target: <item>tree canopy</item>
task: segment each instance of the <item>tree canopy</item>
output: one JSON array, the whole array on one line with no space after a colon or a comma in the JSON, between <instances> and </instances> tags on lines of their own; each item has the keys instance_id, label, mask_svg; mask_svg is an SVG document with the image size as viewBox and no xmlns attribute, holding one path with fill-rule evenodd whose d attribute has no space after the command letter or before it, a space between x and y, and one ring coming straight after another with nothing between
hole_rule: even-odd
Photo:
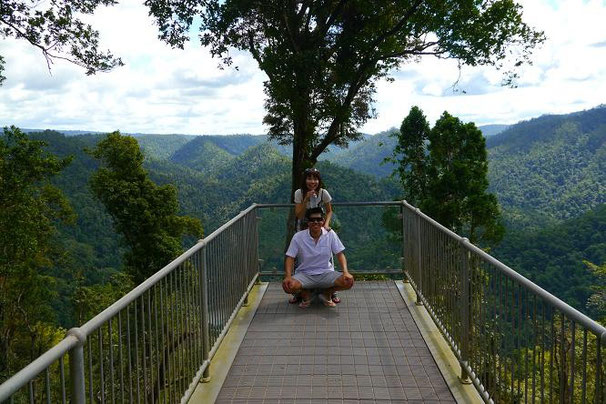
<instances>
[{"instance_id":1,"label":"tree canopy","mask_svg":"<svg viewBox=\"0 0 606 404\"><path fill-rule=\"evenodd\" d=\"M398 141L394 148L392 156L385 160L397 163L395 170L399 175L404 189L404 198L409 202L415 206L419 206L426 191L427 179L427 144L429 137L430 127L425 116L420 108L413 106L409 114L403 121L399 132L394 132L391 136L396 137Z\"/></svg>"},{"instance_id":2,"label":"tree canopy","mask_svg":"<svg viewBox=\"0 0 606 404\"><path fill-rule=\"evenodd\" d=\"M48 342L40 341L52 333L49 327L54 316L50 303L55 293L54 280L48 269L60 258L63 252L57 241L57 224L61 222L70 223L74 221L74 214L67 200L59 189L50 184L50 179L64 169L70 162L71 158L60 159L43 150L44 142L29 139L17 127L4 128L4 134L0 138L0 230L0 328L0 380L4 380L11 372L23 365L23 360L31 360L48 347Z\"/></svg>"},{"instance_id":3,"label":"tree canopy","mask_svg":"<svg viewBox=\"0 0 606 404\"><path fill-rule=\"evenodd\" d=\"M78 18L77 14L92 14L99 5L115 5L117 0L56 0L49 2L42 2L27 0L3 0L0 4L0 39L12 37L25 40L41 51L50 69L52 63L57 59L63 59L85 68L88 75L101 71L106 71L123 64L120 59L115 57L108 51L104 52L99 49L98 32ZM0 85L4 80L4 59L0 54Z\"/></svg>"},{"instance_id":4,"label":"tree canopy","mask_svg":"<svg viewBox=\"0 0 606 404\"><path fill-rule=\"evenodd\" d=\"M468 236L471 242L484 242L495 243L502 239L504 231L497 199L494 195L487 192L488 187L487 172L488 168L485 141L480 130L472 123L465 124L445 111L431 130L420 108L414 106L403 122L392 160L398 163L395 170L399 175L407 198L435 220L456 232Z\"/></svg>"},{"instance_id":5,"label":"tree canopy","mask_svg":"<svg viewBox=\"0 0 606 404\"><path fill-rule=\"evenodd\" d=\"M595 293L591 295L588 301L588 305L594 308L598 314L598 319L602 324L606 324L606 263L599 266L587 261L584 261L585 265L599 278L600 282L592 287L592 288Z\"/></svg>"},{"instance_id":6,"label":"tree canopy","mask_svg":"<svg viewBox=\"0 0 606 404\"><path fill-rule=\"evenodd\" d=\"M200 220L189 217L176 215L179 209L176 188L172 185L157 186L150 178L143 166L144 157L135 138L113 132L97 144L92 154L102 162L102 166L91 176L90 184L93 192L102 202L113 219L116 230L124 237L124 241L128 248L125 257L127 272L132 275L135 283L139 283L163 267L182 252L182 236L191 235L199 237L203 234Z\"/></svg>"},{"instance_id":7,"label":"tree canopy","mask_svg":"<svg viewBox=\"0 0 606 404\"><path fill-rule=\"evenodd\" d=\"M180 48L188 38L188 30L194 21L201 22L201 42L228 65L232 63L228 50L235 49L249 52L269 79L265 82L266 112L264 123L268 125L270 135L282 143L293 145L292 183L294 188L305 167L315 164L320 154L331 144L342 146L359 137L358 128L375 115L373 100L376 82L403 63L415 61L426 55L455 59L465 65L491 65L504 68L504 60L511 56L513 66L528 62L531 49L544 40L543 33L530 28L522 19L522 7L512 0L418 0L246 1L240 0L172 1L149 0L150 12L156 17L161 31L160 38Z\"/></svg>"}]
</instances>

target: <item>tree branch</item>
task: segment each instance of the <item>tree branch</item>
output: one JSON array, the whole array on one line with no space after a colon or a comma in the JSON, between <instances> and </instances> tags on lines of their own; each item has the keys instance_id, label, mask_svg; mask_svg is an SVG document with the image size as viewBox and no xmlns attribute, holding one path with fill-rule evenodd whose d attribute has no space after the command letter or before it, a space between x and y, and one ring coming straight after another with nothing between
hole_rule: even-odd
<instances>
[{"instance_id":1,"label":"tree branch","mask_svg":"<svg viewBox=\"0 0 606 404\"><path fill-rule=\"evenodd\" d=\"M321 24L319 20L316 28L319 36L324 37L327 33L328 30L332 25L337 17L340 13L346 0L340 0L333 10L330 14L327 20Z\"/></svg>"},{"instance_id":2,"label":"tree branch","mask_svg":"<svg viewBox=\"0 0 606 404\"><path fill-rule=\"evenodd\" d=\"M338 128L344 122L339 118L340 114L336 114L326 134L320 143L315 147L314 147L310 156L312 160L317 159L322 152L332 143L338 138ZM351 103L362 86L369 78L369 77L363 75L360 70L356 78L349 87L348 92L344 100L339 107L339 111L349 107Z\"/></svg>"},{"instance_id":3,"label":"tree branch","mask_svg":"<svg viewBox=\"0 0 606 404\"><path fill-rule=\"evenodd\" d=\"M412 16L416 10L421 4L425 0L417 0L409 9L399 22L391 29L387 31L381 35L373 41L369 49L373 49L386 39L395 34L405 25Z\"/></svg>"},{"instance_id":4,"label":"tree branch","mask_svg":"<svg viewBox=\"0 0 606 404\"><path fill-rule=\"evenodd\" d=\"M283 21L285 26L288 37L290 40L292 48L295 53L299 53L300 49L296 40L295 41L295 36L292 30L291 25L289 22L288 12L289 11L285 8L282 14Z\"/></svg>"}]
</instances>

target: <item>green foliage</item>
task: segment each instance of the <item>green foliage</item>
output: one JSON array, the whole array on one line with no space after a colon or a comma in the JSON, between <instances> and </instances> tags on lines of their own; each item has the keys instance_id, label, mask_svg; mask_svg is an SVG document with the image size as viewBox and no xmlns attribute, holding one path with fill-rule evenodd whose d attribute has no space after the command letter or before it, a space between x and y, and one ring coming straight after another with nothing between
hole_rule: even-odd
<instances>
[{"instance_id":1,"label":"green foliage","mask_svg":"<svg viewBox=\"0 0 606 404\"><path fill-rule=\"evenodd\" d=\"M109 282L96 284L89 286L79 285L74 295L74 301L77 313L76 316L77 320L77 324L83 324L108 307L120 298L128 293L136 286L129 275L124 273L116 273L110 277Z\"/></svg>"},{"instance_id":2,"label":"green foliage","mask_svg":"<svg viewBox=\"0 0 606 404\"><path fill-rule=\"evenodd\" d=\"M587 261L584 261L585 265L595 274L598 280L595 285L590 288L595 292L589 297L587 304L589 308L595 310L596 316L603 325L606 325L606 263L599 266Z\"/></svg>"},{"instance_id":3,"label":"green foliage","mask_svg":"<svg viewBox=\"0 0 606 404\"><path fill-rule=\"evenodd\" d=\"M50 178L56 175L70 163L70 158L61 159L43 151L43 142L28 139L18 128L4 128L4 134L0 138L0 230L0 336L0 381L35 356L37 352L48 348L47 331L52 328L54 315L50 304L56 294L54 277L50 276L49 269L62 256L62 250L57 241L57 223L73 223L74 214L68 202L59 189L50 184Z\"/></svg>"},{"instance_id":4,"label":"green foliage","mask_svg":"<svg viewBox=\"0 0 606 404\"><path fill-rule=\"evenodd\" d=\"M57 59L67 60L86 69L86 74L90 75L100 71L107 71L123 64L119 58L115 59L110 52L104 53L98 49L98 33L89 25L82 22L76 15L83 14L92 14L99 5L114 5L116 0L57 0L44 4L47 8L40 8L41 3L24 0L3 0L0 9L0 38L7 38L12 37L25 40L40 50L46 59L48 67ZM4 60L0 55L0 85L5 78L2 74Z\"/></svg>"},{"instance_id":5,"label":"green foliage","mask_svg":"<svg viewBox=\"0 0 606 404\"><path fill-rule=\"evenodd\" d=\"M583 263L584 260L591 262L606 262L606 203L578 218L568 220L558 225L534 231L521 231L513 232L497 247L491 252L495 257L572 306L597 318L599 314L597 307L585 306L592 293L591 285L600 285L599 275L588 271Z\"/></svg>"},{"instance_id":6,"label":"green foliage","mask_svg":"<svg viewBox=\"0 0 606 404\"><path fill-rule=\"evenodd\" d=\"M393 156L393 152L398 142L397 136L398 132L397 128L395 128L372 135L367 135L361 140L354 142L350 142L349 146L344 148L332 147L321 155L321 160L326 160L338 165L376 176L378 178L383 178L392 175L397 163L392 160L399 156ZM492 136L507 129L510 125L486 125L478 127L482 132L485 137Z\"/></svg>"},{"instance_id":7,"label":"green foliage","mask_svg":"<svg viewBox=\"0 0 606 404\"><path fill-rule=\"evenodd\" d=\"M341 223L337 233L345 245L349 266L352 271L377 271L398 268L400 264L401 249L386 227L382 225L382 216L388 211L395 218L395 207L371 207L337 206L333 205L333 217ZM396 183L387 179L379 182L372 176L357 172L326 162L320 162L317 166L322 174L323 182L333 198L333 202L384 201L393 200L399 191ZM286 225L289 209L283 208L270 211L262 210L260 214L263 218L260 222L260 254L264 262L263 271L283 274L284 241L286 237ZM271 202L288 202L289 194L289 178L285 173L280 183L275 186L267 184L266 189L272 191L268 194L277 196ZM393 230L401 229L401 220L397 220Z\"/></svg>"},{"instance_id":8,"label":"green foliage","mask_svg":"<svg viewBox=\"0 0 606 404\"><path fill-rule=\"evenodd\" d=\"M489 158L489 178L491 191L496 193L503 208L505 220L509 228L520 230L535 230L560 223L565 220L577 217L601 204L606 203L606 107L602 106L591 110L560 116L545 116L515 125L502 133L487 139Z\"/></svg>"},{"instance_id":9,"label":"green foliage","mask_svg":"<svg viewBox=\"0 0 606 404\"><path fill-rule=\"evenodd\" d=\"M445 111L431 130L421 110L414 106L403 122L391 160L397 163L397 172L400 177L406 198L435 220L459 234L466 235L472 243L497 243L503 236L504 230L496 197L488 193L487 168L485 142L480 130L472 123L465 124Z\"/></svg>"},{"instance_id":10,"label":"green foliage","mask_svg":"<svg viewBox=\"0 0 606 404\"><path fill-rule=\"evenodd\" d=\"M467 65L493 65L501 68L509 48L516 47L515 66L527 61L532 48L544 40L543 34L532 29L522 21L521 7L512 1L439 0L410 2L363 0L328 2L315 1L286 3L213 0L201 3L186 1L169 2L154 0L147 2L161 29L161 38L174 46L181 47L188 38L188 29L194 21L201 24L201 44L209 47L212 54L222 58L227 65L233 63L228 53L232 48L249 52L269 78L264 84L266 97L266 114L264 121L269 127L270 137L282 144L292 144L291 194L295 190L304 168L315 164L328 145L346 145L349 141L361 138L358 128L375 115L372 105L376 82L403 63L425 55L454 58Z\"/></svg>"},{"instance_id":11,"label":"green foliage","mask_svg":"<svg viewBox=\"0 0 606 404\"><path fill-rule=\"evenodd\" d=\"M170 160L174 162L194 169L201 172L213 170L220 171L234 156L219 146L211 140L204 137L199 137L188 143L188 147L179 149L171 156Z\"/></svg>"},{"instance_id":12,"label":"green foliage","mask_svg":"<svg viewBox=\"0 0 606 404\"><path fill-rule=\"evenodd\" d=\"M504 227L501 222L501 216L497 200L493 194L487 193L488 186L485 141L481 133L473 123L463 124L459 119L444 112L429 134L429 161L427 165L427 197L421 201L420 208L440 223L458 233L467 235L471 243L484 242L493 244L499 242L504 234Z\"/></svg>"},{"instance_id":13,"label":"green foliage","mask_svg":"<svg viewBox=\"0 0 606 404\"><path fill-rule=\"evenodd\" d=\"M91 177L91 187L94 193L102 202L112 217L117 231L123 235L125 243L128 247L125 257L126 269L136 283L140 283L179 255L182 250L181 238L185 233L198 237L202 235L202 228L199 220L184 216L177 216L178 206L176 188L170 185L158 186L152 182L143 166L143 155L135 138L123 136L118 132L114 132L98 143L92 154L104 164Z\"/></svg>"},{"instance_id":14,"label":"green foliage","mask_svg":"<svg viewBox=\"0 0 606 404\"><path fill-rule=\"evenodd\" d=\"M430 132L430 127L425 116L420 108L413 106L408 115L403 121L399 132L395 132L392 136L397 138L397 143L394 148L392 157L388 160L397 164L395 171L399 174L404 190L404 198L410 203L415 206L419 206L426 192L428 163L426 155Z\"/></svg>"},{"instance_id":15,"label":"green foliage","mask_svg":"<svg viewBox=\"0 0 606 404\"><path fill-rule=\"evenodd\" d=\"M170 158L177 151L184 148L184 146L198 138L191 135L135 135L134 137L136 138L143 152L147 159L160 159L165 160Z\"/></svg>"},{"instance_id":16,"label":"green foliage","mask_svg":"<svg viewBox=\"0 0 606 404\"><path fill-rule=\"evenodd\" d=\"M392 152L396 144L396 139L390 135L397 131L393 129L370 136L366 136L364 139L357 142L351 142L348 147L333 151L333 147L330 152L322 155L324 159L330 161L335 164L361 172L372 175L378 178L383 178L389 176L394 169L394 165L391 161L383 162Z\"/></svg>"}]
</instances>

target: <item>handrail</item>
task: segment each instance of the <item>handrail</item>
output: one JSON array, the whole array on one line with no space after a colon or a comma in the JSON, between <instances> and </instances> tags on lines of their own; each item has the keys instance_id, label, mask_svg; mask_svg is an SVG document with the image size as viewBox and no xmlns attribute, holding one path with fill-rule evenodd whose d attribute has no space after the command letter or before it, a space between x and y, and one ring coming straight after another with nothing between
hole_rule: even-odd
<instances>
[{"instance_id":1,"label":"handrail","mask_svg":"<svg viewBox=\"0 0 606 404\"><path fill-rule=\"evenodd\" d=\"M606 349L606 328L559 299L471 243L465 238L459 236L405 201L401 201L404 208L403 225L405 273L417 295L417 303L424 305L460 362L462 381L470 380L486 403L503 402L551 401L568 402L606 402L604 356Z\"/></svg>"},{"instance_id":2,"label":"handrail","mask_svg":"<svg viewBox=\"0 0 606 404\"><path fill-rule=\"evenodd\" d=\"M526 278L506 265L502 263L465 239L464 243L466 248L480 256L499 269L510 278L518 282L536 294L562 312L569 318L575 321L597 335L600 335L603 343L606 343L606 328L571 306Z\"/></svg>"},{"instance_id":3,"label":"handrail","mask_svg":"<svg viewBox=\"0 0 606 404\"><path fill-rule=\"evenodd\" d=\"M597 335L601 335L602 341L606 344L606 328L542 288L487 253L483 250L471 243L465 238L459 236L455 233L405 201L401 201L403 205L446 234L454 239L463 243L465 247L496 267L511 279L521 283L522 285L538 295L560 310L570 318L575 320L582 325L592 331Z\"/></svg>"},{"instance_id":4,"label":"handrail","mask_svg":"<svg viewBox=\"0 0 606 404\"><path fill-rule=\"evenodd\" d=\"M215 230L208 236L202 239L196 244L136 287L103 311L80 327L80 330L87 335L96 329L141 295L169 273L183 263L196 252L200 250L219 234L257 207L253 203L250 207L243 211L220 227Z\"/></svg>"},{"instance_id":5,"label":"handrail","mask_svg":"<svg viewBox=\"0 0 606 404\"><path fill-rule=\"evenodd\" d=\"M462 380L470 379L486 402L509 401L524 401L539 394L561 401L574 401L576 391L582 388L583 400L604 401L606 328L570 306L405 201L332 203L341 207L399 207L401 224L400 267L416 292L418 303L424 304L460 362ZM209 364L234 317L259 274L258 261L259 231L257 214L267 208L292 208L293 204L253 204L220 227L82 326L70 330L64 339L0 386L0 401L6 400L29 383L30 401L35 394L31 381L46 370L46 390L50 392L49 374L60 369L63 401L84 402L85 391L90 402L96 394L103 400L121 396L123 401L187 400L199 379L208 376ZM64 376L63 359L69 351L70 363L69 376ZM66 377L71 379L71 394L65 393ZM595 391L586 391L585 384L595 384ZM339 209L338 215L347 215L348 209ZM275 227L268 227L274 237ZM234 270L235 263L243 270ZM226 288L233 294L226 297ZM532 373L532 384L527 380Z\"/></svg>"},{"instance_id":6,"label":"handrail","mask_svg":"<svg viewBox=\"0 0 606 404\"><path fill-rule=\"evenodd\" d=\"M46 391L52 390L48 385L50 366L61 367L60 383L64 402L68 394L65 390L66 378L62 364L56 365L70 352L70 378L75 370L89 372L87 380L83 375L69 384L82 384L72 388L71 402L84 402L84 393L87 388L91 400L93 385L105 394L106 372L103 363L109 363L111 379L107 394L113 396L119 389L122 396L127 389L130 396L170 394L174 399L194 391L190 388L173 386L173 391L163 392L171 389L170 381L160 380L160 368L172 370L172 376L181 379L180 374L191 374L192 380L199 374L208 376L208 365L235 314L244 301L258 275L256 224L256 205L253 204L216 230L80 327L71 329L65 338L27 366L0 385L0 402L7 400L30 382L30 400L34 400L31 381L46 370ZM243 270L226 267L222 254L234 254L221 239L230 232L230 239L238 239L244 252L237 257ZM230 284L229 290L241 294L236 302L213 284L205 286L207 277L212 281L219 273L223 284ZM162 342L170 342L174 347L166 353L175 353L179 346L179 358L168 364L162 351L168 348L158 346ZM222 329L209 329L210 324L201 324L199 310L208 306L212 313L204 315ZM88 364L82 363L72 369L71 357L78 357L78 353L70 351L80 349L80 360L84 360L83 344L87 344ZM206 288L212 297L209 305L201 303L209 298L199 293ZM145 380L136 380L136 393L132 378L133 371ZM171 305L160 307L158 301L173 300ZM193 371L183 368L186 363L200 369ZM128 369L125 362L119 363L120 362L128 350ZM114 346L119 347L119 352L114 352ZM101 372L93 378L92 372ZM199 279L191 283L187 279ZM157 383L157 388L148 382ZM96 342L87 341L93 337ZM211 333L210 338L203 335ZM140 383L145 386L141 391ZM213 252L205 253L210 248Z\"/></svg>"},{"instance_id":7,"label":"handrail","mask_svg":"<svg viewBox=\"0 0 606 404\"><path fill-rule=\"evenodd\" d=\"M400 201L384 201L370 202L361 201L357 202L331 202L331 206L399 206L403 203ZM265 204L255 204L257 208L281 208L292 207L296 205L293 203L267 203Z\"/></svg>"},{"instance_id":8,"label":"handrail","mask_svg":"<svg viewBox=\"0 0 606 404\"><path fill-rule=\"evenodd\" d=\"M382 225L382 219L385 213L399 226L397 217L402 209L401 201L354 201L352 202L331 202L333 209L333 220L331 226L345 243L347 259L350 272L356 276L382 276L390 278L403 277L401 244L390 230ZM269 203L257 205L260 218L260 224L259 229L261 241L260 250L260 273L263 280L273 281L283 275L283 256L289 231L294 233L294 203ZM375 229L373 239L369 240L365 232L360 230L363 225L370 225ZM376 251L382 251L381 259L377 260L373 257ZM374 252L369 251L369 244L373 244ZM286 228L289 220L292 220L290 228Z\"/></svg>"},{"instance_id":9,"label":"handrail","mask_svg":"<svg viewBox=\"0 0 606 404\"><path fill-rule=\"evenodd\" d=\"M49 365L58 360L79 343L78 338L73 335L68 335L61 341L25 367L15 374L9 379L0 385L0 403L8 399L28 382L46 369Z\"/></svg>"}]
</instances>

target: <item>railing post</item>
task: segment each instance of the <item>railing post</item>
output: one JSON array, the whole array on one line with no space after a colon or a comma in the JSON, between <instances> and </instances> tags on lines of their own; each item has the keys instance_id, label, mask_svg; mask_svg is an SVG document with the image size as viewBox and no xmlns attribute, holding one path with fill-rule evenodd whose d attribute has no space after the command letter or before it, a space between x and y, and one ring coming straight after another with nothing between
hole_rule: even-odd
<instances>
[{"instance_id":1,"label":"railing post","mask_svg":"<svg viewBox=\"0 0 606 404\"><path fill-rule=\"evenodd\" d=\"M415 209L417 221L416 222L417 244L417 271L418 275L416 293L416 305L422 306L423 304L421 297L423 284L421 262L422 249L421 242L421 212L419 208Z\"/></svg>"},{"instance_id":2,"label":"railing post","mask_svg":"<svg viewBox=\"0 0 606 404\"><path fill-rule=\"evenodd\" d=\"M259 208L256 206L254 213L255 220L254 222L255 230L255 234L254 259L256 262L257 268L257 272L260 276L257 276L256 284L261 284L261 273L263 266L264 260L259 258L259 223L262 219L262 217L258 215Z\"/></svg>"},{"instance_id":3,"label":"railing post","mask_svg":"<svg viewBox=\"0 0 606 404\"><path fill-rule=\"evenodd\" d=\"M78 340L78 344L73 348L69 352L70 385L71 395L71 402L77 404L82 404L86 403L85 392L84 355L83 347L86 340L86 335L78 328L72 328L66 334L73 336Z\"/></svg>"},{"instance_id":4,"label":"railing post","mask_svg":"<svg viewBox=\"0 0 606 404\"><path fill-rule=\"evenodd\" d=\"M242 275L242 287L245 292L244 299L242 303L242 307L246 307L249 305L247 288L248 284L248 278L249 268L247 256L249 251L248 248L249 244L249 240L251 233L248 228L250 213L242 218L241 223L242 221L243 237L244 251L242 252L245 258L241 261L244 263L245 268L241 271Z\"/></svg>"},{"instance_id":5,"label":"railing post","mask_svg":"<svg viewBox=\"0 0 606 404\"><path fill-rule=\"evenodd\" d=\"M260 208L256 207L252 213L252 219L254 228L253 232L254 236L253 243L253 250L252 265L254 266L257 276L256 284L260 284L261 261L259 258L259 224L261 217L257 215L259 209Z\"/></svg>"},{"instance_id":6,"label":"railing post","mask_svg":"<svg viewBox=\"0 0 606 404\"><path fill-rule=\"evenodd\" d=\"M203 347L203 362L207 362L209 358L210 348L209 323L208 294L207 263L207 248L205 243L200 250L200 288L202 295L201 320ZM202 377L201 382L210 382L210 374L209 372L210 364L208 364L205 369Z\"/></svg>"},{"instance_id":7,"label":"railing post","mask_svg":"<svg viewBox=\"0 0 606 404\"><path fill-rule=\"evenodd\" d=\"M401 263L401 267L403 276L403 282L408 283L410 282L408 277L406 273L406 263L405 259L406 255L406 251L405 238L406 234L404 208L404 203L406 202L404 199L400 205L400 212L399 217L401 221L402 229L401 233L402 239L401 246L402 246L400 259Z\"/></svg>"},{"instance_id":8,"label":"railing post","mask_svg":"<svg viewBox=\"0 0 606 404\"><path fill-rule=\"evenodd\" d=\"M471 382L469 375L465 367L468 363L469 357L470 325L471 321L470 316L470 282L469 259L469 251L466 244L470 243L467 238L461 237L459 245L462 265L461 278L462 293L461 312L461 359L460 357L461 372L460 381L464 384L470 384Z\"/></svg>"}]
</instances>

